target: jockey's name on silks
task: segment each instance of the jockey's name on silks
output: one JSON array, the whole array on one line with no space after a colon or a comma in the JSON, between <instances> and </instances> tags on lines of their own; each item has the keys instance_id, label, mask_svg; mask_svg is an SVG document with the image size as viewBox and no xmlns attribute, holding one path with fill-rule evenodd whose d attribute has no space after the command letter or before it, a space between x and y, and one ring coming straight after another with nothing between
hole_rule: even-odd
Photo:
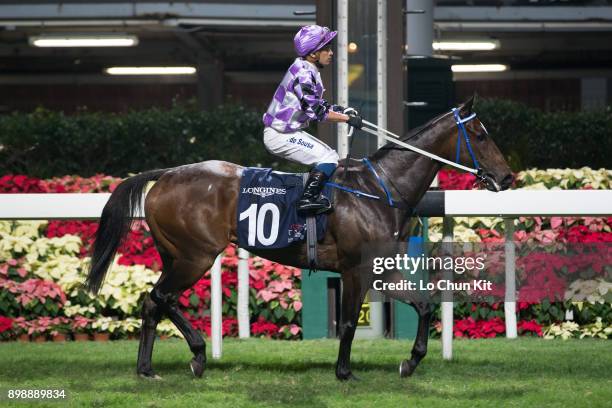
<instances>
[{"instance_id":1,"label":"jockey's name on silks","mask_svg":"<svg viewBox=\"0 0 612 408\"><path fill-rule=\"evenodd\" d=\"M295 202L301 197L303 189L303 176L299 174L275 172L270 169L254 168L246 168L242 175L237 209L238 233L238 245L245 249L275 249L282 248L306 238L306 219L297 214ZM325 214L317 215L317 237L321 240L324 236L327 218Z\"/></svg>"},{"instance_id":2,"label":"jockey's name on silks","mask_svg":"<svg viewBox=\"0 0 612 408\"><path fill-rule=\"evenodd\" d=\"M288 139L288 142L294 144L301 145L309 149L313 149L315 146L314 144L304 140L301 138L292 137Z\"/></svg>"}]
</instances>

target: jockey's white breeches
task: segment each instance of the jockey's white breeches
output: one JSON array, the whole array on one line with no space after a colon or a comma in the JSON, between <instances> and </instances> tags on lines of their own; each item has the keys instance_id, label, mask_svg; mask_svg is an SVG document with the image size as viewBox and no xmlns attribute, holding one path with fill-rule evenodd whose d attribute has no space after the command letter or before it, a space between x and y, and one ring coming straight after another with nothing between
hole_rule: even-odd
<instances>
[{"instance_id":1,"label":"jockey's white breeches","mask_svg":"<svg viewBox=\"0 0 612 408\"><path fill-rule=\"evenodd\" d=\"M267 126L264 130L264 143L267 150L273 154L304 165L315 165L323 163L329 163L338 164L339 157L337 152L326 144L313 136L303 131L288 133L281 133Z\"/></svg>"}]
</instances>

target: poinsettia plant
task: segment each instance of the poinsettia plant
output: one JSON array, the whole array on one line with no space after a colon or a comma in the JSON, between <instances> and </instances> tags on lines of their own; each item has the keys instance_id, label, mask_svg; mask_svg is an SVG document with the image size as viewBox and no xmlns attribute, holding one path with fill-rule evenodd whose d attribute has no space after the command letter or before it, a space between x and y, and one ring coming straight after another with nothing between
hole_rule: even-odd
<instances>
[{"instance_id":1,"label":"poinsettia plant","mask_svg":"<svg viewBox=\"0 0 612 408\"><path fill-rule=\"evenodd\" d=\"M515 222L514 240L517 245L517 273L519 292L517 306L519 317L519 334L530 333L540 336L545 326L556 327L569 316L585 327L593 322L596 317L601 317L604 327L611 327L612 316L609 312L612 299L612 293L606 298L609 289L601 284L594 284L598 276L608 276L612 271L609 246L604 244L612 242L612 217L519 217ZM603 169L597 170L584 168L577 170L529 170L515 175L515 188L543 189L556 188L574 189L583 188L587 189L610 188L612 171ZM502 218L463 217L455 219L454 241L464 242L503 243L505 239L504 224ZM503 318L503 312L497 304L457 304L454 313L463 318L458 320L462 337L478 336L483 325L491 326L496 318ZM474 176L444 169L438 176L440 188L447 190L474 188ZM430 219L429 237L433 241L441 240L442 219ZM588 298L588 302L572 302L572 300ZM596 243L604 243L598 252ZM544 249L540 251L534 249L539 246ZM596 291L605 294L597 296ZM595 301L601 299L601 304Z\"/></svg>"},{"instance_id":2,"label":"poinsettia plant","mask_svg":"<svg viewBox=\"0 0 612 408\"><path fill-rule=\"evenodd\" d=\"M50 334L53 336L60 334L68 335L72 332L72 327L71 320L65 317L60 316L52 319L50 326Z\"/></svg>"},{"instance_id":3,"label":"poinsettia plant","mask_svg":"<svg viewBox=\"0 0 612 408\"><path fill-rule=\"evenodd\" d=\"M158 278L162 265L146 222L136 222L119 250L99 297L93 297L81 287L87 271L87 258L98 224L91 221L0 221L0 315L13 319L11 332L16 333L45 327L46 321L39 318L70 317L72 330L80 330L78 324L85 324L85 330L91 330L92 321L103 315L109 318L98 322L96 330L113 330L114 337L124 337L138 325L140 305L144 295ZM579 328L572 336L580 337L581 330L596 324L599 317L604 333L612 321L611 292L601 280L611 272L605 257L580 250L579 245L612 242L612 218L572 217L522 217L515 221L515 240L517 244L517 275L525 285L518 286L525 295L541 296L549 291L558 301L521 301L517 301L519 334L539 335L571 315ZM248 259L251 323L252 335L281 339L295 339L301 337L301 271L254 257ZM18 175L6 175L0 178L0 193L22 193L111 192L121 179L100 175L89 178L67 176L44 180ZM531 170L516 174L515 188L611 188L612 171L580 169L576 170ZM500 336L505 333L503 303L457 303L455 309L458 327L457 334L464 338ZM223 332L225 336L237 336L237 247L228 246L222 260ZM198 282L179 297L179 308L198 330L210 334L210 274L208 271ZM504 220L500 218L456 217L455 241L462 242L504 243ZM469 189L475 186L473 176L445 170L440 173L440 186L444 189ZM442 219L430 218L429 239L433 241L441 239ZM552 246L553 242L568 253L548 251L538 252L522 250L530 245ZM572 276L573 281L565 285L553 276L560 271ZM166 321L159 327L165 334L174 335L171 323ZM503 259L499 259L496 276L503 276ZM440 325L436 322L432 333L437 333Z\"/></svg>"},{"instance_id":4,"label":"poinsettia plant","mask_svg":"<svg viewBox=\"0 0 612 408\"><path fill-rule=\"evenodd\" d=\"M11 338L13 334L13 319L9 317L1 316L0 317L0 339L5 340Z\"/></svg>"},{"instance_id":5,"label":"poinsettia plant","mask_svg":"<svg viewBox=\"0 0 612 408\"><path fill-rule=\"evenodd\" d=\"M17 304L19 310L18 315L25 315L29 314L43 316L52 316L57 314L62 307L66 300L65 295L59 286L53 282L37 279L30 279L20 283L9 280L0 280L0 289L14 295L14 300ZM15 304L7 301L6 308L10 310L15 308ZM5 306L4 301L0 307Z\"/></svg>"},{"instance_id":6,"label":"poinsettia plant","mask_svg":"<svg viewBox=\"0 0 612 408\"><path fill-rule=\"evenodd\" d=\"M93 319L88 318L83 316L74 316L71 321L70 326L73 333L80 333L89 334L93 333L93 329L92 325Z\"/></svg>"}]
</instances>

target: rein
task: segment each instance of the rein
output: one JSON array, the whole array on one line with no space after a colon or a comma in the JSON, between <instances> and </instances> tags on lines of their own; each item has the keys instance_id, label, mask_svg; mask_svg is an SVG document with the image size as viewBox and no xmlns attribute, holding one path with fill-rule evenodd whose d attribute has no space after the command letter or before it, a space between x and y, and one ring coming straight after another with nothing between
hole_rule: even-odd
<instances>
[{"instance_id":1,"label":"rein","mask_svg":"<svg viewBox=\"0 0 612 408\"><path fill-rule=\"evenodd\" d=\"M380 135L385 139L400 146L432 159L474 174L481 182L484 178L482 175L482 170L476 158L472 148L469 136L465 127L466 123L476 118L476 113L473 113L467 117L463 118L460 117L460 112L456 107L451 110L454 116L458 131L455 163L434 154L423 150L399 140L399 136L370 122L363 120L362 123L390 136ZM407 201L401 192L395 185L382 166L377 164L380 169L394 189L398 192L402 201L397 201L393 199L392 195L382 179L378 174L372 163L367 158L363 158L362 161L366 167L374 176L384 192L386 200L389 206L395 208L410 209L414 214L414 208L406 206ZM333 182L326 182L329 186L355 195L359 198L363 197L371 199L381 200L383 197L347 187ZM471 168L461 165L459 162L462 143L462 139L464 139L469 154L475 168ZM372 129L362 128L365 132L379 136L379 134ZM353 133L351 128L349 136ZM345 168L348 164L348 156L347 161Z\"/></svg>"},{"instance_id":2,"label":"rein","mask_svg":"<svg viewBox=\"0 0 612 408\"><path fill-rule=\"evenodd\" d=\"M457 154L455 163L439 156L416 147L402 141L399 136L370 122L363 120L363 124L374 129L364 128L360 129L366 132L377 136L381 136L386 140L412 151L435 160L467 172L473 173L480 178L482 177L482 169L480 168L472 150L470 141L464 124L477 117L475 113L465 118L461 118L457 108L453 108L452 110L459 133L457 144ZM475 166L474 168L467 167L458 163L462 135L465 139L468 150Z\"/></svg>"}]
</instances>

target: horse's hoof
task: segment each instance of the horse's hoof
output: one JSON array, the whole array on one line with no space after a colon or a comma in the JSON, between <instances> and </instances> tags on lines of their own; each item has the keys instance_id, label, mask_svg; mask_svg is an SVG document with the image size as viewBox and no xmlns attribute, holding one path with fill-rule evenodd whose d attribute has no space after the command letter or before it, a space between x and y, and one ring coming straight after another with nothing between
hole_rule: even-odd
<instances>
[{"instance_id":1,"label":"horse's hoof","mask_svg":"<svg viewBox=\"0 0 612 408\"><path fill-rule=\"evenodd\" d=\"M151 380L156 381L162 380L162 377L158 375L153 372L147 372L149 373L144 372L142 373L138 373L139 378L147 380Z\"/></svg>"},{"instance_id":2,"label":"horse's hoof","mask_svg":"<svg viewBox=\"0 0 612 408\"><path fill-rule=\"evenodd\" d=\"M416 367L416 363L415 365L411 360L403 360L399 367L400 377L403 378L408 377L412 375Z\"/></svg>"},{"instance_id":3,"label":"horse's hoof","mask_svg":"<svg viewBox=\"0 0 612 408\"><path fill-rule=\"evenodd\" d=\"M350 372L346 373L340 374L338 372L336 375L337 379L341 381L359 381L361 380Z\"/></svg>"},{"instance_id":4,"label":"horse's hoof","mask_svg":"<svg viewBox=\"0 0 612 408\"><path fill-rule=\"evenodd\" d=\"M192 359L190 363L190 367L192 372L195 377L200 378L202 377L204 370L204 362L201 356L197 356Z\"/></svg>"}]
</instances>

